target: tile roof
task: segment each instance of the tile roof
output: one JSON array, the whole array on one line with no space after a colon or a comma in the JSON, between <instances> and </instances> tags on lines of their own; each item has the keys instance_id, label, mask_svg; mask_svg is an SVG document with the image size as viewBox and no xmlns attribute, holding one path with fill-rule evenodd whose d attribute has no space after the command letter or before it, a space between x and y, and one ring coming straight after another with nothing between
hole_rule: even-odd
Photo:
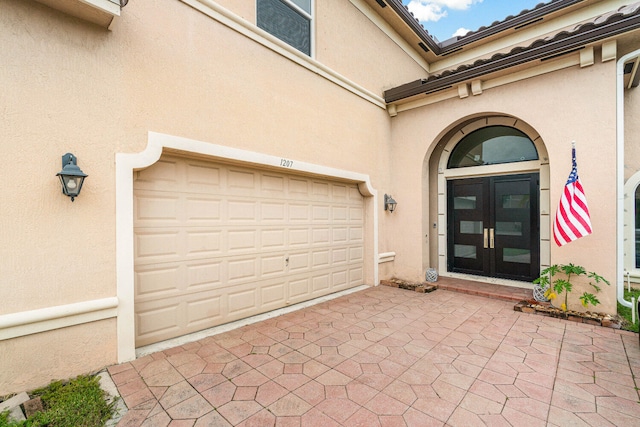
<instances>
[{"instance_id":1,"label":"tile roof","mask_svg":"<svg viewBox=\"0 0 640 427\"><path fill-rule=\"evenodd\" d=\"M507 17L500 21L496 21L488 26L484 26L463 36L456 37L440 42L434 38L400 0L375 0L380 4L385 2L396 12L424 43L429 50L438 55L448 53L465 45L505 30L511 28L518 28L538 21L547 15L573 5L585 1L583 0L552 0L546 3L540 3L530 10L525 9L516 15Z\"/></svg>"},{"instance_id":2,"label":"tile roof","mask_svg":"<svg viewBox=\"0 0 640 427\"><path fill-rule=\"evenodd\" d=\"M524 47L519 46L506 53L498 53L489 58L478 60L471 64L462 65L454 69L446 70L439 74L430 76L426 79L417 80L386 91L384 95L387 103L423 93L430 93L451 87L456 84L497 71L536 60L548 58L577 50L590 43L640 28L640 1L597 17L591 21L580 24L569 30L558 32L552 36L536 40L528 46Z\"/></svg>"},{"instance_id":3,"label":"tile roof","mask_svg":"<svg viewBox=\"0 0 640 427\"><path fill-rule=\"evenodd\" d=\"M551 13L575 4L583 2L585 0L552 0L552 1L539 3L532 9L524 9L516 15L511 15L501 20L495 21L487 26L483 26L474 31L469 32L463 36L457 37L453 44L446 41L440 44L449 46L452 44L459 45L465 42L465 44L509 28L517 28L525 26L531 23L538 22L542 17Z\"/></svg>"}]
</instances>

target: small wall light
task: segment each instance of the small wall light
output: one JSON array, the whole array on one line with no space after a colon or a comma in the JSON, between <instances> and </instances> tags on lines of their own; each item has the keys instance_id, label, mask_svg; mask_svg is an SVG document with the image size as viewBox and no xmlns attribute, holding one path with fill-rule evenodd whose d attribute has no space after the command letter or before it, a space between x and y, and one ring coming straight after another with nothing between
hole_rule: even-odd
<instances>
[{"instance_id":1,"label":"small wall light","mask_svg":"<svg viewBox=\"0 0 640 427\"><path fill-rule=\"evenodd\" d=\"M393 213L396 207L397 203L392 197L391 195L384 194L384 210L388 210L391 213Z\"/></svg>"},{"instance_id":2,"label":"small wall light","mask_svg":"<svg viewBox=\"0 0 640 427\"><path fill-rule=\"evenodd\" d=\"M62 186L62 193L70 197L73 203L75 197L79 196L84 180L88 175L82 172L82 171L77 165L77 159L72 153L67 153L62 156L62 171L56 174L60 179Z\"/></svg>"}]
</instances>

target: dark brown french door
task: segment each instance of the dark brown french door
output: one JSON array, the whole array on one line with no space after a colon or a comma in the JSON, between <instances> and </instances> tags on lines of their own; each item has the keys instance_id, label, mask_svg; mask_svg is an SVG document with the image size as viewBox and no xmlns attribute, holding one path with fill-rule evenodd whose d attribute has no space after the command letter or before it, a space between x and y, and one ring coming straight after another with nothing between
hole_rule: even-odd
<instances>
[{"instance_id":1,"label":"dark brown french door","mask_svg":"<svg viewBox=\"0 0 640 427\"><path fill-rule=\"evenodd\" d=\"M448 180L448 271L524 281L530 281L539 276L539 173Z\"/></svg>"}]
</instances>

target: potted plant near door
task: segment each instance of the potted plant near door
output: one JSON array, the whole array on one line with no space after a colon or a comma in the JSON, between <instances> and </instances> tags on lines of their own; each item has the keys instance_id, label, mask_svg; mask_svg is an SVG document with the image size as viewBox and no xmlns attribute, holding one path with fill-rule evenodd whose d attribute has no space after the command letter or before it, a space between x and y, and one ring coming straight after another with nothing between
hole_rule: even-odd
<instances>
[{"instance_id":1,"label":"potted plant near door","mask_svg":"<svg viewBox=\"0 0 640 427\"><path fill-rule=\"evenodd\" d=\"M588 272L584 267L570 263L568 264L555 264L543 270L540 276L532 282L538 287L537 293L540 293L564 314L564 317L568 317L568 313L569 295L573 290L576 279L582 276L587 279L587 283L593 288L594 293L585 291L578 298L583 308L587 309L590 305L596 307L600 302L596 295L601 289L600 285L603 283L610 285L608 280L594 272ZM564 291L564 301L557 306L557 300Z\"/></svg>"}]
</instances>

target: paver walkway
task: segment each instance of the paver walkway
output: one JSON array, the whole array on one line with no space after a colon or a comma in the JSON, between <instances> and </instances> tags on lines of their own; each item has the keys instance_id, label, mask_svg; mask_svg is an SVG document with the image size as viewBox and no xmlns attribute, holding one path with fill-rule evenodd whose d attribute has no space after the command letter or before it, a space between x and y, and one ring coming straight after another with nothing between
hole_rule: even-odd
<instances>
[{"instance_id":1,"label":"paver walkway","mask_svg":"<svg viewBox=\"0 0 640 427\"><path fill-rule=\"evenodd\" d=\"M640 402L634 375L640 378L640 351L637 334L512 311L514 303L440 290L425 294L387 287L376 287L162 352L155 353L108 369L129 409L118 426L359 426L545 426L605 426L640 425Z\"/></svg>"}]
</instances>

